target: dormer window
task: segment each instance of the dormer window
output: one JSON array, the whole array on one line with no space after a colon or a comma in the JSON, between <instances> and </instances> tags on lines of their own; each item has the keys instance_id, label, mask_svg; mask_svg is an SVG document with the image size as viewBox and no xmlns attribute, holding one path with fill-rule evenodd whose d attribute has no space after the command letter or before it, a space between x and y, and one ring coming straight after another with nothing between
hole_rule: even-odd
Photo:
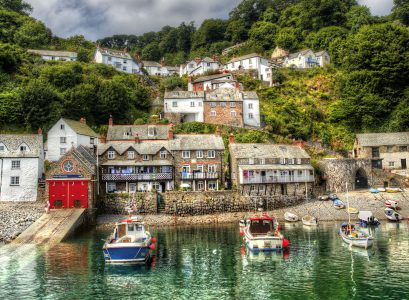
<instances>
[{"instance_id":1,"label":"dormer window","mask_svg":"<svg viewBox=\"0 0 409 300\"><path fill-rule=\"evenodd\" d=\"M27 146L25 145L21 145L20 147L20 151L23 152L27 151Z\"/></svg>"},{"instance_id":2,"label":"dormer window","mask_svg":"<svg viewBox=\"0 0 409 300\"><path fill-rule=\"evenodd\" d=\"M107 154L108 158L109 159L115 159L115 151L108 151L108 156Z\"/></svg>"},{"instance_id":3,"label":"dormer window","mask_svg":"<svg viewBox=\"0 0 409 300\"><path fill-rule=\"evenodd\" d=\"M65 125L64 124L60 124L60 128L61 130L65 130Z\"/></svg>"},{"instance_id":4,"label":"dormer window","mask_svg":"<svg viewBox=\"0 0 409 300\"><path fill-rule=\"evenodd\" d=\"M148 127L148 136L156 136L156 127L152 126L150 127Z\"/></svg>"},{"instance_id":5,"label":"dormer window","mask_svg":"<svg viewBox=\"0 0 409 300\"><path fill-rule=\"evenodd\" d=\"M5 150L5 145L0 143L0 152L4 152Z\"/></svg>"}]
</instances>

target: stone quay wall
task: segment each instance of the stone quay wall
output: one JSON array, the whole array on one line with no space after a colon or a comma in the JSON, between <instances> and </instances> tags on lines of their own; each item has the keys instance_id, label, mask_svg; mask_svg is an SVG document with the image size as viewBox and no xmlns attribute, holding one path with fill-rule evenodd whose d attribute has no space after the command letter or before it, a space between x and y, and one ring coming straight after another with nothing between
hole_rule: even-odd
<instances>
[{"instance_id":1,"label":"stone quay wall","mask_svg":"<svg viewBox=\"0 0 409 300\"><path fill-rule=\"evenodd\" d=\"M99 203L99 214L126 214L128 208L134 205L138 213L145 214L155 214L159 213L171 215L188 216L233 212L240 212L257 210L261 208L264 210L277 209L290 206L297 205L305 201L305 195L290 196L286 195L264 196L244 195L237 191L217 191L195 192L184 192L177 191L162 193L150 192L130 194L110 194L102 196Z\"/></svg>"}]
</instances>

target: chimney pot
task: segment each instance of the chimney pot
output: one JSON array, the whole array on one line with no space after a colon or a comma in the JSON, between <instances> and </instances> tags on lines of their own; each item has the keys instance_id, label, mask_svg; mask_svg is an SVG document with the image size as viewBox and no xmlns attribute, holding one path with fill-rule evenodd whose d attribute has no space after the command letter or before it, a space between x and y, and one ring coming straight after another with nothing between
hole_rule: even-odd
<instances>
[{"instance_id":1,"label":"chimney pot","mask_svg":"<svg viewBox=\"0 0 409 300\"><path fill-rule=\"evenodd\" d=\"M86 124L86 119L87 118L83 117L81 119L80 117L80 121L82 124Z\"/></svg>"},{"instance_id":2,"label":"chimney pot","mask_svg":"<svg viewBox=\"0 0 409 300\"><path fill-rule=\"evenodd\" d=\"M106 142L106 137L101 135L99 138L99 140L101 144L105 144Z\"/></svg>"},{"instance_id":3,"label":"chimney pot","mask_svg":"<svg viewBox=\"0 0 409 300\"><path fill-rule=\"evenodd\" d=\"M135 136L135 143L139 143L140 141L139 136L137 133Z\"/></svg>"},{"instance_id":4,"label":"chimney pot","mask_svg":"<svg viewBox=\"0 0 409 300\"><path fill-rule=\"evenodd\" d=\"M174 138L173 125L172 122L169 126L168 135L168 140L173 140Z\"/></svg>"},{"instance_id":5,"label":"chimney pot","mask_svg":"<svg viewBox=\"0 0 409 300\"><path fill-rule=\"evenodd\" d=\"M229 144L233 144L235 141L235 137L233 133L230 133L228 140Z\"/></svg>"},{"instance_id":6,"label":"chimney pot","mask_svg":"<svg viewBox=\"0 0 409 300\"><path fill-rule=\"evenodd\" d=\"M113 126L113 119L112 114L109 119L109 126Z\"/></svg>"},{"instance_id":7,"label":"chimney pot","mask_svg":"<svg viewBox=\"0 0 409 300\"><path fill-rule=\"evenodd\" d=\"M38 135L42 135L43 134L43 130L40 128L38 128L37 133Z\"/></svg>"}]
</instances>

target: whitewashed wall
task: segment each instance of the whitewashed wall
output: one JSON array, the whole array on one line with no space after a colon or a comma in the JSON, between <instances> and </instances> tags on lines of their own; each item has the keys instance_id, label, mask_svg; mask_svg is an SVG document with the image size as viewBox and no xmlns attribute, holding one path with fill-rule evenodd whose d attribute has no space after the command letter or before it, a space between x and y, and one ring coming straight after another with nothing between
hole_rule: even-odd
<instances>
[{"instance_id":1,"label":"whitewashed wall","mask_svg":"<svg viewBox=\"0 0 409 300\"><path fill-rule=\"evenodd\" d=\"M259 100L253 99L255 100L249 99L245 99L247 100L243 100L243 121L245 125L253 126L258 127L260 126L260 113ZM253 113L253 117L251 120L249 117L249 113ZM252 108L250 109L248 104L252 104Z\"/></svg>"}]
</instances>

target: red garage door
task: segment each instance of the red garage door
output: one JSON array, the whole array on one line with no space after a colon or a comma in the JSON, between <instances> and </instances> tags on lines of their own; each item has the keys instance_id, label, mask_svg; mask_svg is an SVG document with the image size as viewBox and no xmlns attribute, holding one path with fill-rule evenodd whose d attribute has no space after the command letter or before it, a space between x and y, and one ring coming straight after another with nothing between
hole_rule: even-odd
<instances>
[{"instance_id":1,"label":"red garage door","mask_svg":"<svg viewBox=\"0 0 409 300\"><path fill-rule=\"evenodd\" d=\"M88 181L82 180L48 180L49 188L49 199L51 208L88 208Z\"/></svg>"}]
</instances>

